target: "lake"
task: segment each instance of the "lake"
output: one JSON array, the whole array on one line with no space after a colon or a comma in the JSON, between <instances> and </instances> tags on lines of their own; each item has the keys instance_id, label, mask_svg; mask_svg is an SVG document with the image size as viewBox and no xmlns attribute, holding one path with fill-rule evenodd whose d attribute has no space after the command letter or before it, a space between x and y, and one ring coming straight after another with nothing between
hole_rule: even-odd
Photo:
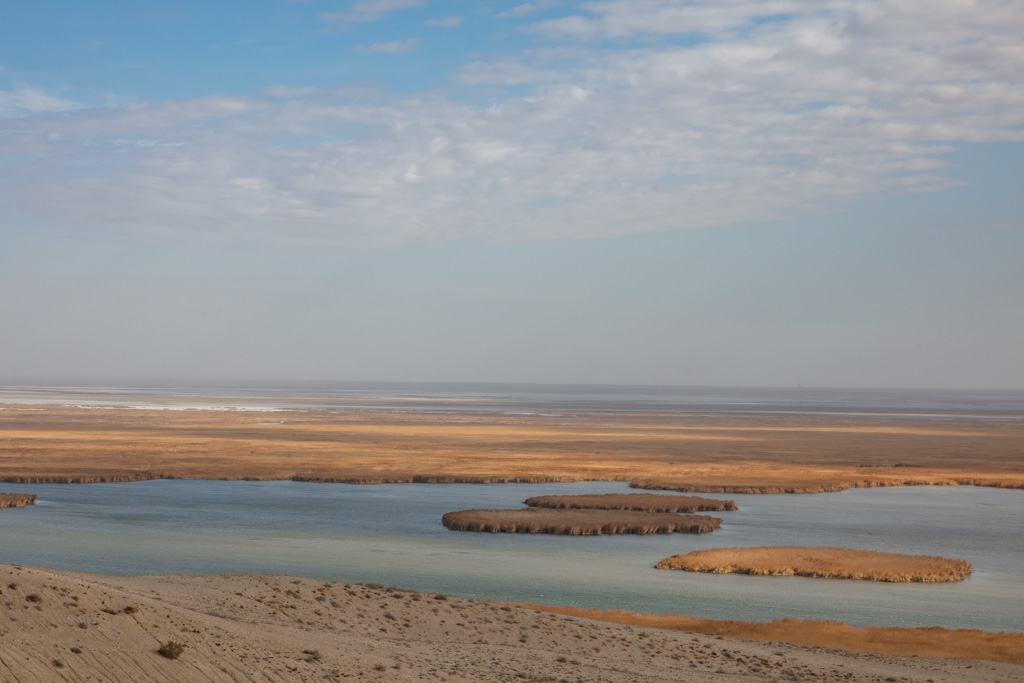
<instances>
[{"instance_id":1,"label":"lake","mask_svg":"<svg viewBox=\"0 0 1024 683\"><path fill-rule=\"evenodd\" d=\"M480 485L391 485L359 486L294 482L160 480L136 483L77 485L0 485L0 492L39 494L36 507L0 511L0 562L111 574L217 573L282 573L333 580L374 582L476 598L680 614L705 618L765 620L787 617L841 620L852 625L919 626L1024 631L1024 491L964 487L926 487L857 490L815 495L717 495L737 501L740 510L716 514L724 520L721 530L703 535L573 537L452 532L440 525L441 514L456 509L516 507L532 495L630 492L624 483ZM696 574L652 569L656 561L673 554L711 547L760 545L838 546L963 559L974 564L974 574L964 582L949 584L894 584L802 578Z\"/></svg>"}]
</instances>

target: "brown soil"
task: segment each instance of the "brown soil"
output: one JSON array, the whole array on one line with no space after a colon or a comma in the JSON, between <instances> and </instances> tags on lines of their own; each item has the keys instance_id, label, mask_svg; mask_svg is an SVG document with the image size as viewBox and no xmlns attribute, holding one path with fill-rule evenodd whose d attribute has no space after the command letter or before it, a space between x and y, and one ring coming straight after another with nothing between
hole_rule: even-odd
<instances>
[{"instance_id":1,"label":"brown soil","mask_svg":"<svg viewBox=\"0 0 1024 683\"><path fill-rule=\"evenodd\" d=\"M703 515L679 515L670 513L641 512L629 510L561 510L538 508L501 510L468 510L446 513L442 519L443 525L452 530L502 533L539 533L569 535L634 534L706 533L718 528L721 523L720 519Z\"/></svg>"},{"instance_id":2,"label":"brown soil","mask_svg":"<svg viewBox=\"0 0 1024 683\"><path fill-rule=\"evenodd\" d=\"M691 496L675 496L655 494L587 494L588 495L540 496L528 498L524 502L527 506L560 509L594 509L629 510L655 512L687 513L705 511L732 511L737 509L736 502Z\"/></svg>"},{"instance_id":3,"label":"brown soil","mask_svg":"<svg viewBox=\"0 0 1024 683\"><path fill-rule=\"evenodd\" d=\"M0 493L0 509L23 507L30 505L34 505L38 497L33 494L14 494Z\"/></svg>"},{"instance_id":4,"label":"brown soil","mask_svg":"<svg viewBox=\"0 0 1024 683\"><path fill-rule=\"evenodd\" d=\"M987 660L1024 666L1024 633L991 632L965 629L951 630L938 627L901 628L883 627L853 627L837 621L783 619L770 622L753 622L704 619L674 615L644 615L618 610L586 609L524 604L520 606L552 613L618 623L764 641L788 642L829 648L926 657Z\"/></svg>"},{"instance_id":5,"label":"brown soil","mask_svg":"<svg viewBox=\"0 0 1024 683\"><path fill-rule=\"evenodd\" d=\"M931 556L895 554L872 551L837 548L776 546L749 548L720 548L696 551L681 555L675 555L659 562L655 567L661 569L675 569L695 572L793 576L865 580L885 582L950 582L963 580L972 573L972 566L968 562Z\"/></svg>"},{"instance_id":6,"label":"brown soil","mask_svg":"<svg viewBox=\"0 0 1024 683\"><path fill-rule=\"evenodd\" d=\"M681 491L804 492L839 490L848 487L930 484L968 484L1024 488L1024 422L972 421L956 422L879 418L870 421L830 416L591 414L517 416L461 413L405 413L365 411L293 411L273 414L282 424L266 424L267 413L96 409L50 406L0 410L0 482L78 482L133 481L164 477L222 479L293 479L355 483L422 482L529 482L607 480L630 481Z\"/></svg>"}]
</instances>

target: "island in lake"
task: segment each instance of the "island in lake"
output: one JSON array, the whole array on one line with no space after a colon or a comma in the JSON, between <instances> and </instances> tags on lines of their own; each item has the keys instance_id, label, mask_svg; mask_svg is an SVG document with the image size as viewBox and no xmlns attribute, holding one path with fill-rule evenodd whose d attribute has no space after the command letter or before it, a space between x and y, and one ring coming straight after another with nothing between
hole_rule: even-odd
<instances>
[{"instance_id":1,"label":"island in lake","mask_svg":"<svg viewBox=\"0 0 1024 683\"><path fill-rule=\"evenodd\" d=\"M972 573L972 565L965 561L932 556L896 554L874 551L825 547L773 546L749 548L719 548L696 551L667 558L655 565L660 569L675 569L696 572L783 576L868 580L894 583L921 582L928 583L961 581Z\"/></svg>"},{"instance_id":2,"label":"island in lake","mask_svg":"<svg viewBox=\"0 0 1024 683\"><path fill-rule=\"evenodd\" d=\"M0 493L0 509L15 508L25 507L36 503L37 495L29 494L16 494Z\"/></svg>"},{"instance_id":3,"label":"island in lake","mask_svg":"<svg viewBox=\"0 0 1024 683\"><path fill-rule=\"evenodd\" d=\"M584 494L582 495L560 495L538 496L527 498L524 502L527 506L557 509L588 509L631 510L649 512L689 513L707 511L735 511L737 507L734 501L713 499L694 496L680 496L653 494Z\"/></svg>"},{"instance_id":4,"label":"island in lake","mask_svg":"<svg viewBox=\"0 0 1024 683\"><path fill-rule=\"evenodd\" d=\"M442 518L443 525L452 530L500 533L538 533L568 535L705 533L718 529L721 519L704 515L681 515L673 513L659 513L628 510L572 509L551 509L534 507L522 509L488 510L483 509L467 510L446 513Z\"/></svg>"}]
</instances>

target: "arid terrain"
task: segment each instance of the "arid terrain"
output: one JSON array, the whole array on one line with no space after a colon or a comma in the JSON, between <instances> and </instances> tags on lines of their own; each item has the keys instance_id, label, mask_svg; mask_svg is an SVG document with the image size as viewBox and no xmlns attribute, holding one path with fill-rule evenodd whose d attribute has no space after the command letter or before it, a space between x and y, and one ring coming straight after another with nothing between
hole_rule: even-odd
<instances>
[{"instance_id":1,"label":"arid terrain","mask_svg":"<svg viewBox=\"0 0 1024 683\"><path fill-rule=\"evenodd\" d=\"M926 484L970 484L1024 488L1024 423L877 418L869 421L834 416L684 415L616 414L516 415L427 412L349 411L290 411L271 413L216 411L170 411L9 405L0 410L0 482L76 482L127 481L165 477L224 479L294 479L359 483L410 482L532 482L593 480L646 481L653 487L690 491L811 492L857 487Z\"/></svg>"},{"instance_id":2,"label":"arid terrain","mask_svg":"<svg viewBox=\"0 0 1024 683\"><path fill-rule=\"evenodd\" d=\"M972 566L968 562L940 557L886 553L873 551L836 548L775 546L748 548L718 548L695 551L665 559L656 564L656 568L712 573L726 573L864 580L899 583L912 582L942 582L961 581L971 574Z\"/></svg>"},{"instance_id":3,"label":"arid terrain","mask_svg":"<svg viewBox=\"0 0 1024 683\"><path fill-rule=\"evenodd\" d=\"M975 650L977 659L909 657L678 631L671 623L659 628L563 616L531 609L373 585L346 584L280 576L221 576L108 577L0 564L0 681L105 681L116 683L264 680L269 681L365 680L370 681L541 681L602 682L691 681L695 683L796 680L846 682L911 681L1001 683L1024 680L1024 666L979 659L1010 650L1020 657L1022 637L989 635L985 649L962 632L939 631ZM157 651L175 652L169 643L182 645L176 660L163 656Z\"/></svg>"}]
</instances>

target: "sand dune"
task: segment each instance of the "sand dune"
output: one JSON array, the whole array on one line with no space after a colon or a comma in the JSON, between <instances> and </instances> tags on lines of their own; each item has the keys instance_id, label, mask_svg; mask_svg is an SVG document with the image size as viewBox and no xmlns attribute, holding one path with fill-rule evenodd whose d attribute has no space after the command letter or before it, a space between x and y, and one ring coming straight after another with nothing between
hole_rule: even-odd
<instances>
[{"instance_id":1,"label":"sand dune","mask_svg":"<svg viewBox=\"0 0 1024 683\"><path fill-rule=\"evenodd\" d=\"M932 556L897 554L873 551L822 547L772 546L749 548L719 548L696 551L667 558L654 565L660 569L673 569L697 572L785 576L864 580L899 583L914 582L950 582L963 580L972 573L972 565L965 561Z\"/></svg>"},{"instance_id":2,"label":"sand dune","mask_svg":"<svg viewBox=\"0 0 1024 683\"><path fill-rule=\"evenodd\" d=\"M0 680L21 682L80 681L187 683L193 681L571 681L602 682L689 681L693 683L794 680L874 682L891 679L951 683L969 680L981 683L1024 681L1024 667L985 661L916 658L846 652L825 648L762 642L566 617L517 607L372 585L368 586L280 576L167 577L113 577L0 565ZM184 644L182 655L171 661L157 651L170 640Z\"/></svg>"}]
</instances>

